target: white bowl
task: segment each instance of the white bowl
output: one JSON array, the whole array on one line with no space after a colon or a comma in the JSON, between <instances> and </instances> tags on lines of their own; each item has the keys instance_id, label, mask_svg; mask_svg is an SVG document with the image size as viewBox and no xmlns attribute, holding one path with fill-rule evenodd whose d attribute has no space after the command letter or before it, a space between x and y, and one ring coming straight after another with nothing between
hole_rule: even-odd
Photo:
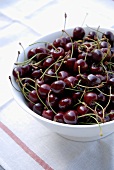
<instances>
[{"instance_id":1,"label":"white bowl","mask_svg":"<svg viewBox=\"0 0 114 170\"><path fill-rule=\"evenodd\" d=\"M36 114L27 106L25 101L23 95L10 85L13 96L16 101L27 113L31 115L44 125L44 126L48 128L52 131L68 139L76 141L91 141L100 139L103 137L105 137L110 134L114 132L114 121L107 122L103 124L103 122L100 126L102 130L103 136L100 136L100 129L98 125L99 124L91 125L72 125L60 123L55 122L42 117ZM44 36L37 40L40 42L46 41L48 42L52 42L57 38L61 36L61 31L60 31ZM35 44L25 49L26 54L29 50L29 49L34 48L38 46L43 46L42 42L41 44ZM102 28L98 29L102 32L109 30L114 33L114 30L112 29ZM21 53L19 57L19 62L24 60L24 53ZM14 85L14 86L18 88L18 87L12 75L12 73L11 71L11 76L12 82ZM69 35L73 35L72 34L73 28L66 30ZM87 34L91 29L87 27L84 27L84 29L86 33ZM12 70L13 70L14 65L13 64ZM96 30L97 30L97 28L93 28Z\"/></svg>"}]
</instances>

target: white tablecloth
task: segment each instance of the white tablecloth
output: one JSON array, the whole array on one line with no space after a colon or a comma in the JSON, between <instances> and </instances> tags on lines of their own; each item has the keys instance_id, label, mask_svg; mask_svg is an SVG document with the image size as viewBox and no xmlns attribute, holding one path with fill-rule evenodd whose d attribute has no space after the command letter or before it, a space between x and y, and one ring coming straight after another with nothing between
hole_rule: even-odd
<instances>
[{"instance_id":1,"label":"white tablecloth","mask_svg":"<svg viewBox=\"0 0 114 170\"><path fill-rule=\"evenodd\" d=\"M88 13L84 25L95 26L114 27L114 0L79 0L33 0L1 0L0 3L0 169L11 170L38 170L42 169L51 170L99 170L114 170L114 134L98 141L82 143L83 142L76 142L65 139L50 131L42 125L35 119L29 115L19 107L13 98L8 85L9 81L8 77L10 73L10 69L13 61L19 50L21 50L19 43L20 41L25 48L31 43L37 40L42 35L58 30L62 30L64 26L64 13L67 12L67 17L66 28L78 26L81 26L86 15Z\"/></svg>"}]
</instances>

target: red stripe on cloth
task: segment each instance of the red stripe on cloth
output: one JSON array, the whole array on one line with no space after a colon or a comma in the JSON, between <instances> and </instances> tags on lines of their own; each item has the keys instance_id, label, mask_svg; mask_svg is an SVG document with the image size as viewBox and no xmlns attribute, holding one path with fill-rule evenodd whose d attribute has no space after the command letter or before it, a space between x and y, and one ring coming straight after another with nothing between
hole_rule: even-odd
<instances>
[{"instance_id":1,"label":"red stripe on cloth","mask_svg":"<svg viewBox=\"0 0 114 170\"><path fill-rule=\"evenodd\" d=\"M10 136L23 150L32 158L40 165L46 170L54 170L43 160L35 153L23 142L7 127L1 122L0 123L0 128Z\"/></svg>"}]
</instances>

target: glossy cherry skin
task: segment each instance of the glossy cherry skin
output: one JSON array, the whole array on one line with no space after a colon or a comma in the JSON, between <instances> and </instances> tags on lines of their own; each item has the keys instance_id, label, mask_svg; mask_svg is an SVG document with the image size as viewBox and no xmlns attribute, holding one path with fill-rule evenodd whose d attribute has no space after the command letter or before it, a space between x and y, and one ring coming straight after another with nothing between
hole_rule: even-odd
<instances>
[{"instance_id":1,"label":"glossy cherry skin","mask_svg":"<svg viewBox=\"0 0 114 170\"><path fill-rule=\"evenodd\" d=\"M14 78L17 79L18 77L18 73L19 75L19 77L23 77L24 73L24 71L21 66L16 67L14 68L12 73L13 73Z\"/></svg>"},{"instance_id":2,"label":"glossy cherry skin","mask_svg":"<svg viewBox=\"0 0 114 170\"><path fill-rule=\"evenodd\" d=\"M73 34L73 40L79 40L83 39L84 35L85 37L85 32L83 28L81 27L76 27L75 29L74 27Z\"/></svg>"},{"instance_id":3,"label":"glossy cherry skin","mask_svg":"<svg viewBox=\"0 0 114 170\"><path fill-rule=\"evenodd\" d=\"M37 79L40 78L40 77L42 74L40 69L36 70L34 70L31 75L31 76L33 79Z\"/></svg>"},{"instance_id":4,"label":"glossy cherry skin","mask_svg":"<svg viewBox=\"0 0 114 170\"><path fill-rule=\"evenodd\" d=\"M76 58L68 58L65 62L65 66L68 71L71 72L72 72L74 65L74 64L76 60Z\"/></svg>"},{"instance_id":5,"label":"glossy cherry skin","mask_svg":"<svg viewBox=\"0 0 114 170\"><path fill-rule=\"evenodd\" d=\"M41 115L43 111L44 107L43 104L39 103L35 103L37 104L34 104L33 109L33 111L39 115Z\"/></svg>"},{"instance_id":6,"label":"glossy cherry skin","mask_svg":"<svg viewBox=\"0 0 114 170\"><path fill-rule=\"evenodd\" d=\"M72 96L72 98L75 105L75 101L76 103L80 98L82 93L77 91L78 92L74 92Z\"/></svg>"},{"instance_id":7,"label":"glossy cherry skin","mask_svg":"<svg viewBox=\"0 0 114 170\"><path fill-rule=\"evenodd\" d=\"M103 35L102 37L104 37L108 38L110 43L112 44L110 45L113 45L114 39L114 34L110 31L106 31Z\"/></svg>"},{"instance_id":8,"label":"glossy cherry skin","mask_svg":"<svg viewBox=\"0 0 114 170\"><path fill-rule=\"evenodd\" d=\"M77 78L73 76L70 76L64 79L65 84L66 82L66 87L70 87L71 88L75 86L76 86L77 82L78 84L78 79Z\"/></svg>"},{"instance_id":9,"label":"glossy cherry skin","mask_svg":"<svg viewBox=\"0 0 114 170\"><path fill-rule=\"evenodd\" d=\"M96 40L97 39L97 35L95 31L90 31L87 36L88 38Z\"/></svg>"},{"instance_id":10,"label":"glossy cherry skin","mask_svg":"<svg viewBox=\"0 0 114 170\"><path fill-rule=\"evenodd\" d=\"M82 104L78 105L76 109L78 113L78 115L81 115L79 116L87 114L89 110L87 107Z\"/></svg>"},{"instance_id":11,"label":"glossy cherry skin","mask_svg":"<svg viewBox=\"0 0 114 170\"><path fill-rule=\"evenodd\" d=\"M109 110L108 114L109 112L109 115L111 121L114 120L114 109L110 109L112 110Z\"/></svg>"},{"instance_id":12,"label":"glossy cherry skin","mask_svg":"<svg viewBox=\"0 0 114 170\"><path fill-rule=\"evenodd\" d=\"M83 100L86 104L90 106L95 105L95 103L98 99L98 97L96 93L92 92L88 92L84 94L84 99Z\"/></svg>"},{"instance_id":13,"label":"glossy cherry skin","mask_svg":"<svg viewBox=\"0 0 114 170\"><path fill-rule=\"evenodd\" d=\"M79 60L75 61L74 66L74 72L79 72L79 68L77 67L80 67L80 71L81 73L85 72L88 68L88 66L86 62L87 61L85 61L82 59L77 59Z\"/></svg>"},{"instance_id":14,"label":"glossy cherry skin","mask_svg":"<svg viewBox=\"0 0 114 170\"><path fill-rule=\"evenodd\" d=\"M101 83L101 79L99 78L93 74L89 74L87 77L88 85L91 86L95 86L100 84Z\"/></svg>"},{"instance_id":15,"label":"glossy cherry skin","mask_svg":"<svg viewBox=\"0 0 114 170\"><path fill-rule=\"evenodd\" d=\"M65 110L69 108L72 104L72 98L68 97L65 97L63 98L59 101L58 106L60 110Z\"/></svg>"},{"instance_id":16,"label":"glossy cherry skin","mask_svg":"<svg viewBox=\"0 0 114 170\"><path fill-rule=\"evenodd\" d=\"M65 112L63 116L64 122L67 124L74 124L74 126L77 122L77 112L74 110L69 110Z\"/></svg>"},{"instance_id":17,"label":"glossy cherry skin","mask_svg":"<svg viewBox=\"0 0 114 170\"><path fill-rule=\"evenodd\" d=\"M30 59L31 58L36 54L35 49L30 49L27 54L27 58Z\"/></svg>"},{"instance_id":18,"label":"glossy cherry skin","mask_svg":"<svg viewBox=\"0 0 114 170\"><path fill-rule=\"evenodd\" d=\"M46 99L46 104L49 108L50 106L53 107L57 107L58 103L58 97L54 94L50 94Z\"/></svg>"},{"instance_id":19,"label":"glossy cherry skin","mask_svg":"<svg viewBox=\"0 0 114 170\"><path fill-rule=\"evenodd\" d=\"M48 58L47 57L43 63L43 68L45 68L45 69L52 65L54 63L54 59L51 57Z\"/></svg>"},{"instance_id":20,"label":"glossy cherry skin","mask_svg":"<svg viewBox=\"0 0 114 170\"><path fill-rule=\"evenodd\" d=\"M46 75L45 73L43 80L44 78L44 82L49 84L53 82L53 81L57 79L56 76L54 69L48 69L46 73Z\"/></svg>"},{"instance_id":21,"label":"glossy cherry skin","mask_svg":"<svg viewBox=\"0 0 114 170\"><path fill-rule=\"evenodd\" d=\"M54 120L55 122L64 123L64 119L63 118L64 112L60 111L58 112L57 113L54 117Z\"/></svg>"},{"instance_id":22,"label":"glossy cherry skin","mask_svg":"<svg viewBox=\"0 0 114 170\"><path fill-rule=\"evenodd\" d=\"M104 71L102 66L99 66L94 63L93 63L90 68L91 73L96 74L102 73Z\"/></svg>"},{"instance_id":23,"label":"glossy cherry skin","mask_svg":"<svg viewBox=\"0 0 114 170\"><path fill-rule=\"evenodd\" d=\"M39 101L39 100L36 90L33 90L29 92L28 97L31 102L36 103Z\"/></svg>"},{"instance_id":24,"label":"glossy cherry skin","mask_svg":"<svg viewBox=\"0 0 114 170\"><path fill-rule=\"evenodd\" d=\"M58 78L59 80L63 80L70 75L69 74L67 71L60 71L58 74Z\"/></svg>"},{"instance_id":25,"label":"glossy cherry skin","mask_svg":"<svg viewBox=\"0 0 114 170\"><path fill-rule=\"evenodd\" d=\"M95 49L92 53L92 57L95 62L100 62L103 58L103 54L101 50L99 49Z\"/></svg>"},{"instance_id":26,"label":"glossy cherry skin","mask_svg":"<svg viewBox=\"0 0 114 170\"><path fill-rule=\"evenodd\" d=\"M57 80L59 81L54 81L51 85L51 89L54 93L58 94L62 93L65 88L65 84L66 85L64 81L62 80Z\"/></svg>"},{"instance_id":27,"label":"glossy cherry skin","mask_svg":"<svg viewBox=\"0 0 114 170\"><path fill-rule=\"evenodd\" d=\"M67 41L66 37L61 37L59 38L58 38L53 41L53 45L57 48L57 47L61 47L64 48L67 42Z\"/></svg>"},{"instance_id":28,"label":"glossy cherry skin","mask_svg":"<svg viewBox=\"0 0 114 170\"><path fill-rule=\"evenodd\" d=\"M46 98L51 88L50 85L46 84L42 84L39 88L38 90L38 94L41 96L39 97Z\"/></svg>"},{"instance_id":29,"label":"glossy cherry skin","mask_svg":"<svg viewBox=\"0 0 114 170\"><path fill-rule=\"evenodd\" d=\"M52 110L48 109L49 110L43 110L42 115L42 117L47 118L45 119L53 120L55 114L54 114Z\"/></svg>"},{"instance_id":30,"label":"glossy cherry skin","mask_svg":"<svg viewBox=\"0 0 114 170\"><path fill-rule=\"evenodd\" d=\"M58 47L57 50L52 49L51 52L52 55L55 60L57 60L60 56L63 57L64 57L65 53L64 49L62 47Z\"/></svg>"}]
</instances>

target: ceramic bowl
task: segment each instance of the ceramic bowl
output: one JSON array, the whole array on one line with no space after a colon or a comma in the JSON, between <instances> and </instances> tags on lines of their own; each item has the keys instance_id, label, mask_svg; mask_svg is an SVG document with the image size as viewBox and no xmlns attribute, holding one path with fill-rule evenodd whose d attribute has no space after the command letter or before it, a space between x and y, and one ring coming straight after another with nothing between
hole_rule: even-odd
<instances>
[{"instance_id":1,"label":"ceramic bowl","mask_svg":"<svg viewBox=\"0 0 114 170\"><path fill-rule=\"evenodd\" d=\"M61 136L71 140L78 141L92 141L100 139L114 132L114 121L112 121L100 124L101 129L102 129L103 136L100 136L100 129L98 125L99 124L91 125L72 125L60 123L55 122L42 117L33 112L27 105L24 98L23 99L23 95L10 85L13 96L16 101L20 106L21 108L25 110L27 114L29 114L34 117L37 121L41 123L46 127L52 131L60 135ZM43 36L38 39L38 42L43 42L43 41L52 42L57 38L61 36L61 31L57 31L48 35ZM26 55L28 51L32 48L34 48L38 46L43 46L43 44L41 43L42 44L38 43L40 44L35 44L31 46L28 46L25 50ZM12 71L14 66L14 63L13 66L11 69L11 77L13 85L17 88L19 88L18 87L12 75ZM99 28L99 31L104 32L108 30L109 30L114 33L114 30L112 29L103 28ZM23 61L24 59L24 53L22 52L19 57L19 62ZM70 35L72 35L73 29L73 28L69 29L65 31ZM87 35L88 33L91 29L87 27L83 27ZM98 29L96 28L92 28L96 30ZM99 36L101 36L99 32Z\"/></svg>"}]
</instances>

